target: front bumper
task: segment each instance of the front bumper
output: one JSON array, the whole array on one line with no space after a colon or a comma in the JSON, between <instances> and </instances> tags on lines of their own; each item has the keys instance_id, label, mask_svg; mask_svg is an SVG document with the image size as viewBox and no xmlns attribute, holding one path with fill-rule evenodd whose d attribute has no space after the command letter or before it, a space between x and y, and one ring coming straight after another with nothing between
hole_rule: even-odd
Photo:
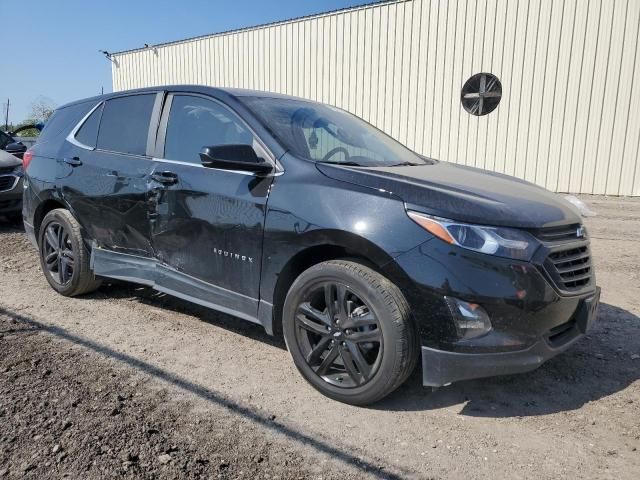
<instances>
[{"instance_id":1,"label":"front bumper","mask_svg":"<svg viewBox=\"0 0 640 480\"><path fill-rule=\"evenodd\" d=\"M543 340L526 350L514 352L506 352L487 354L470 354L444 351L425 347L421 348L422 357L423 385L434 387L444 386L457 381L528 372L537 368L543 363L567 348L581 337L577 336L561 350L551 350Z\"/></svg>"},{"instance_id":2,"label":"front bumper","mask_svg":"<svg viewBox=\"0 0 640 480\"><path fill-rule=\"evenodd\" d=\"M595 293L582 299L575 313L569 321L554 328L547 332L535 343L526 349L515 351L491 353L465 353L442 350L421 346L423 382L424 386L441 387L457 381L512 374L528 372L534 370L551 358L567 350L587 333L595 320L599 301L600 289L596 288Z\"/></svg>"},{"instance_id":3,"label":"front bumper","mask_svg":"<svg viewBox=\"0 0 640 480\"><path fill-rule=\"evenodd\" d=\"M5 181L11 178L11 183L9 183L9 188L0 189L0 215L12 215L21 212L22 208L23 186L23 179L22 175L10 174L8 175L2 175L3 185L8 182Z\"/></svg>"},{"instance_id":4,"label":"front bumper","mask_svg":"<svg viewBox=\"0 0 640 480\"><path fill-rule=\"evenodd\" d=\"M454 381L530 371L536 368L545 361L567 349L585 333L597 307L599 291L595 286L595 276L583 290L569 294L560 290L545 275L543 269L531 263L481 254L433 240L397 257L385 267L385 273L400 285L413 313L421 347L423 370L423 384L430 386L442 386ZM454 320L444 297L451 297L467 302L479 304L488 314L492 324L491 332L477 338L461 339L455 328Z\"/></svg>"}]
</instances>

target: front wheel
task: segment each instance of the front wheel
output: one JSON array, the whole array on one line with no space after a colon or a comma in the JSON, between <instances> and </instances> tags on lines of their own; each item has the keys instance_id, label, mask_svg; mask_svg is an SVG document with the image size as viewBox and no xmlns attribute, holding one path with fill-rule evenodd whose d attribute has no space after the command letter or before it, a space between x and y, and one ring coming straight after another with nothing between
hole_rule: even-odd
<instances>
[{"instance_id":1,"label":"front wheel","mask_svg":"<svg viewBox=\"0 0 640 480\"><path fill-rule=\"evenodd\" d=\"M313 266L300 275L289 290L283 310L283 328L286 342L295 364L307 381L323 394L339 401L356 405L370 404L389 394L405 381L415 367L418 354L409 306L398 287L374 270L356 262L343 260L332 260Z\"/></svg>"}]
</instances>

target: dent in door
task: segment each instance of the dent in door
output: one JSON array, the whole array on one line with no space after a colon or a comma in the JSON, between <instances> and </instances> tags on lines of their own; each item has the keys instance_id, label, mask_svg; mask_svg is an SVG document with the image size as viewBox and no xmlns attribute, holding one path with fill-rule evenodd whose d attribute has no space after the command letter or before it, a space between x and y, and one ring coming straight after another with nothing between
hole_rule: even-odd
<instances>
[{"instance_id":1,"label":"dent in door","mask_svg":"<svg viewBox=\"0 0 640 480\"><path fill-rule=\"evenodd\" d=\"M252 298L258 298L263 229L266 201L272 179L249 176L238 173L173 164L170 169L179 175L178 185L162 186L152 180L149 189L149 212L153 241L158 259L173 268L210 283Z\"/></svg>"}]
</instances>

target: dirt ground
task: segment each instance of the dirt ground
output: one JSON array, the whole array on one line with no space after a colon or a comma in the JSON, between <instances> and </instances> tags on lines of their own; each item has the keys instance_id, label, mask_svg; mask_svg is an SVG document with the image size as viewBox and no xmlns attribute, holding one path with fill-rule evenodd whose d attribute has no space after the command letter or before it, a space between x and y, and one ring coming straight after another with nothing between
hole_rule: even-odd
<instances>
[{"instance_id":1,"label":"dirt ground","mask_svg":"<svg viewBox=\"0 0 640 480\"><path fill-rule=\"evenodd\" d=\"M50 289L39 270L36 253L20 229L0 223L0 478L99 478L123 476L133 478L558 478L640 479L640 199L584 197L599 215L586 220L591 235L599 285L604 289L598 321L593 331L575 347L529 374L458 383L434 392L421 387L419 371L393 395L368 409L333 402L313 390L297 373L281 340L268 337L259 327L134 285L106 285L92 295L74 299L63 298Z\"/></svg>"}]
</instances>

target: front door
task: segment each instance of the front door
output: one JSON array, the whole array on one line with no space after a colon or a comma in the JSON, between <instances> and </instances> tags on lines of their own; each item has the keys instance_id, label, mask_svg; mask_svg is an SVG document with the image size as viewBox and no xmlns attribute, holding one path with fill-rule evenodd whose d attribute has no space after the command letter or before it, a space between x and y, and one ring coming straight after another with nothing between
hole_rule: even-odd
<instances>
[{"instance_id":1,"label":"front door","mask_svg":"<svg viewBox=\"0 0 640 480\"><path fill-rule=\"evenodd\" d=\"M159 146L163 158L155 159L149 187L149 211L152 245L158 261L169 268L166 288L202 300L224 307L235 313L243 313L252 317L257 314L264 223L267 199L272 178L255 176L246 172L217 170L202 166L199 155L201 147L225 144L249 144L264 149L243 121L232 111L216 100L201 96L176 93L167 99L161 123Z\"/></svg>"}]
</instances>

